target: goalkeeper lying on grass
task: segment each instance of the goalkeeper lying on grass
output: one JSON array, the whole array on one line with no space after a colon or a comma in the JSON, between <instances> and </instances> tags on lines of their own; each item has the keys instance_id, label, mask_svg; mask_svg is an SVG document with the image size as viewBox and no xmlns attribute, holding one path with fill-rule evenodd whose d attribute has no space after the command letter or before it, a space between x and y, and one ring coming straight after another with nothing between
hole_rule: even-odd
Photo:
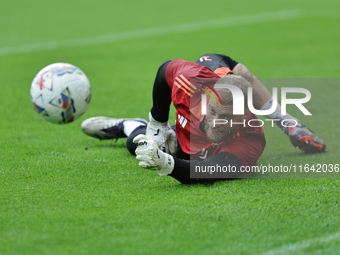
<instances>
[{"instance_id":1,"label":"goalkeeper lying on grass","mask_svg":"<svg viewBox=\"0 0 340 255\"><path fill-rule=\"evenodd\" d=\"M100 139L115 139L127 137L126 145L130 152L135 155L141 167L154 170L159 170L159 175L169 175L183 183L211 182L217 179L190 179L190 167L218 165L239 167L256 165L265 147L265 139L262 127L256 116L250 112L247 106L247 87L253 87L253 94L254 108L262 110L270 109L272 105L272 96L262 83L250 73L246 67L226 56L218 54L205 54L194 63L179 59L164 62L158 70L153 87L153 106L149 114L149 122L144 119L117 119L102 117L96 117L85 120L81 126L84 133L90 136ZM308 129L300 124L298 120L289 115L281 116L281 108L279 104L275 111L266 117L280 120L275 122L284 133L288 135L293 145L307 153L314 153L327 151L325 143ZM233 85L241 89L245 98L244 115L233 115L233 98L229 89L221 88L221 84ZM176 124L172 128L168 122L169 112L171 101L176 109ZM231 176L226 174L225 178L234 178L240 176L236 174ZM251 125L246 123L251 119ZM201 100L207 98L206 102Z\"/></svg>"}]
</instances>

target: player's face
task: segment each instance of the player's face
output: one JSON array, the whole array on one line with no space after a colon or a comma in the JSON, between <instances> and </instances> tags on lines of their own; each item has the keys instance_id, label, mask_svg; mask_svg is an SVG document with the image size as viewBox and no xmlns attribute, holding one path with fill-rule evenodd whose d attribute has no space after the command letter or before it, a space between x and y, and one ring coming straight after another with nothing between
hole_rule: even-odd
<instances>
[{"instance_id":1,"label":"player's face","mask_svg":"<svg viewBox=\"0 0 340 255\"><path fill-rule=\"evenodd\" d=\"M232 127L230 124L231 118L234 123L237 122L242 122L245 117L244 115L233 115L233 109L232 105L220 105L219 102L216 106L212 99L210 100L208 105L207 112L205 118L205 132L209 140L214 143L219 143L227 140L235 133L236 133L239 128L244 125L233 124Z\"/></svg>"}]
</instances>

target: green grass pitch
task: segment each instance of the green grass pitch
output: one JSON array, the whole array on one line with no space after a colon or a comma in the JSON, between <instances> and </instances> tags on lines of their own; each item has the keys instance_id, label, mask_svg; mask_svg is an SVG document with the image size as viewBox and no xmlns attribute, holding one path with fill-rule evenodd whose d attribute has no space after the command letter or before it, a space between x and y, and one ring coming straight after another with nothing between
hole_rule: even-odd
<instances>
[{"instance_id":1,"label":"green grass pitch","mask_svg":"<svg viewBox=\"0 0 340 255\"><path fill-rule=\"evenodd\" d=\"M339 78L340 62L339 40L340 4L336 1L289 0L285 1L174 1L44 1L3 1L0 11L0 110L0 254L235 254L340 254L340 178L269 179L244 179L205 185L182 185L170 177L160 177L154 172L138 168L138 162L126 151L124 138L117 142L101 141L87 137L80 131L80 124L84 119L95 116L128 117L147 117L151 106L151 90L156 70L164 60L178 58L194 60L203 53L212 52L225 54L246 65L258 78L323 78L330 82L311 83L308 87L313 96L307 106L314 116L307 117L294 107L288 110L326 141L329 151L321 155L306 155L292 147L288 139L276 128L264 127L268 144L258 164L339 164ZM53 62L68 62L80 67L91 81L93 96L89 109L80 119L71 124L60 126L47 123L36 114L31 105L29 95L30 84L35 74L43 67ZM173 109L170 121L174 121ZM277 84L266 84L270 88Z\"/></svg>"}]
</instances>

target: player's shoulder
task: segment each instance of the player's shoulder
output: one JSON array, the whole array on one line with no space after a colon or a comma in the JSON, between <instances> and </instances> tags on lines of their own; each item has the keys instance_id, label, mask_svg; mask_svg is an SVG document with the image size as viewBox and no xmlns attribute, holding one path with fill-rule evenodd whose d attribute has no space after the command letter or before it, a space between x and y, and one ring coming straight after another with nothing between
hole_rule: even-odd
<instances>
[{"instance_id":1,"label":"player's shoulder","mask_svg":"<svg viewBox=\"0 0 340 255\"><path fill-rule=\"evenodd\" d=\"M184 75L184 77L187 73L190 77L191 75L198 76L206 76L210 77L213 76L214 78L214 74L212 70L208 68L197 63L177 58L179 59L175 59L170 62L167 68L167 71L173 73L180 73Z\"/></svg>"},{"instance_id":2,"label":"player's shoulder","mask_svg":"<svg viewBox=\"0 0 340 255\"><path fill-rule=\"evenodd\" d=\"M174 59L169 63L169 65L178 66L200 66L199 64L186 60L178 58Z\"/></svg>"}]
</instances>

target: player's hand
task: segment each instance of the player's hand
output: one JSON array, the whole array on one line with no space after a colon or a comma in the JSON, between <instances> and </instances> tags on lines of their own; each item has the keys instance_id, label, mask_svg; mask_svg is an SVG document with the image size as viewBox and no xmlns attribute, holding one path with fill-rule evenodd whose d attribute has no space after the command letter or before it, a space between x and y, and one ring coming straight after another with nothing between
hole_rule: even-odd
<instances>
[{"instance_id":1,"label":"player's hand","mask_svg":"<svg viewBox=\"0 0 340 255\"><path fill-rule=\"evenodd\" d=\"M149 115L149 122L147 126L146 132L146 136L148 136L151 140L155 142L159 149L163 151L164 152L169 153L169 141L170 143L170 153L174 155L176 154L177 150L177 141L176 134L171 128L171 127L168 122L159 122L154 119L151 114L150 112Z\"/></svg>"},{"instance_id":2,"label":"player's hand","mask_svg":"<svg viewBox=\"0 0 340 255\"><path fill-rule=\"evenodd\" d=\"M149 138L145 135L140 134L134 138L133 142L137 144L137 149L135 150L136 158L139 162L139 166L143 168L154 170L160 170L159 173L161 175L166 175L171 173L174 167L174 160L172 156L168 154L161 151L156 144L156 143Z\"/></svg>"}]
</instances>

